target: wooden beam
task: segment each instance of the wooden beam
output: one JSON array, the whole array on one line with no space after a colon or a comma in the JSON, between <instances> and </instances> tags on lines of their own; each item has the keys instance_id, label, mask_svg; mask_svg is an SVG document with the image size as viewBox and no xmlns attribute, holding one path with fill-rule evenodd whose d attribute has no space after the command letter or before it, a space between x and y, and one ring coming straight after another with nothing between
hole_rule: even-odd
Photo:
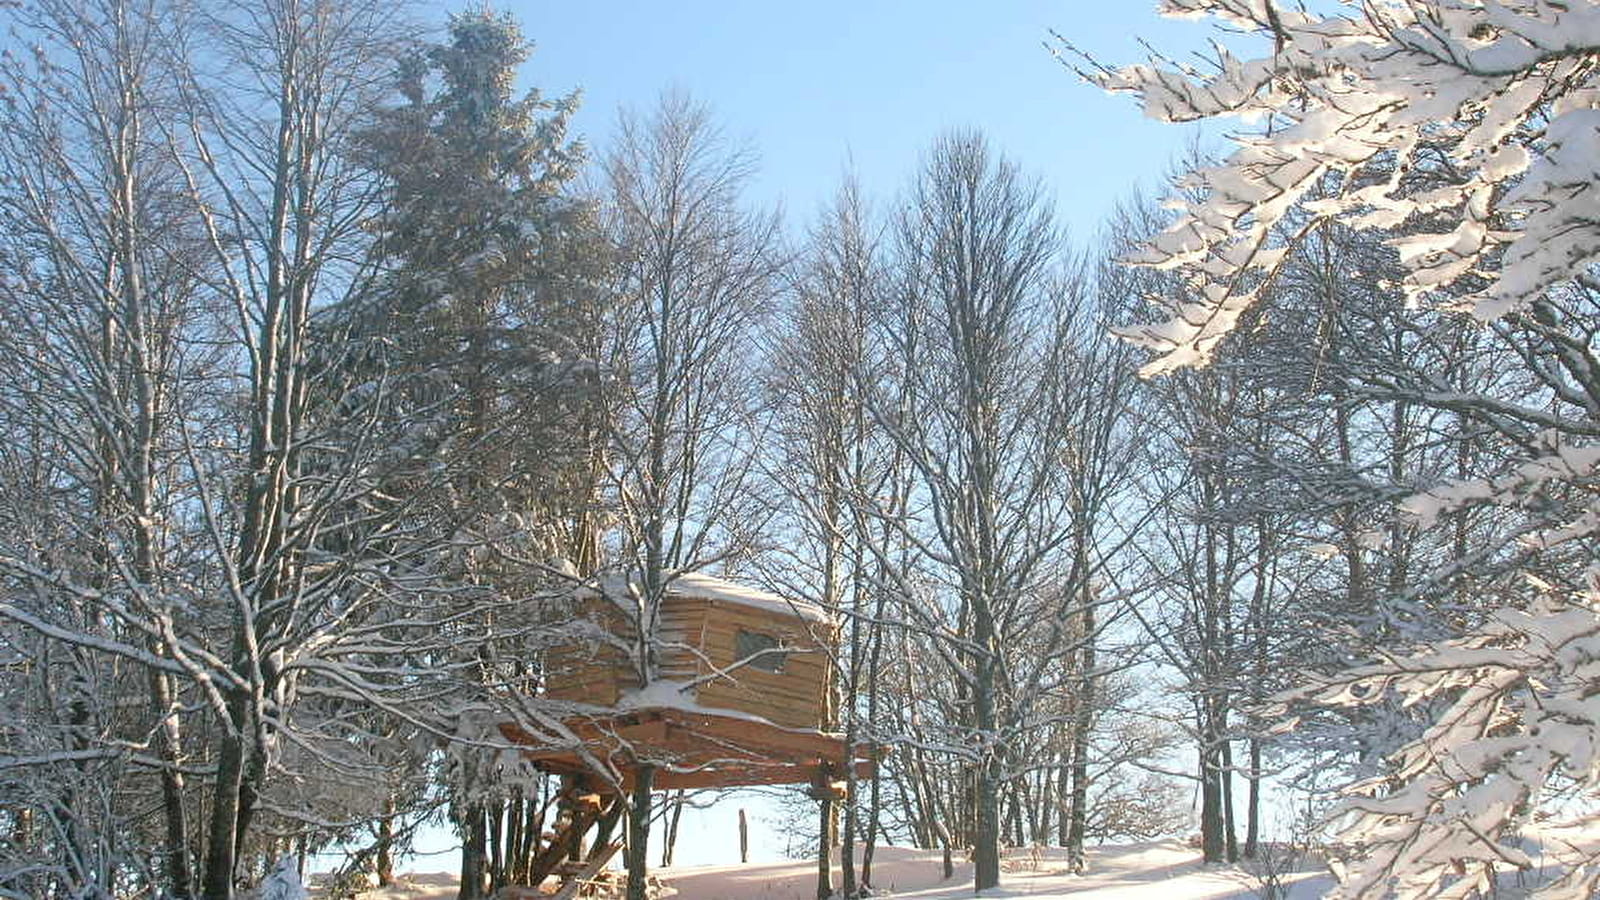
<instances>
[{"instance_id":1,"label":"wooden beam","mask_svg":"<svg viewBox=\"0 0 1600 900\"><path fill-rule=\"evenodd\" d=\"M656 781L664 789L808 783L819 779L818 771L842 772L846 747L842 735L801 729L788 729L760 720L668 708L654 708L570 719L563 724L592 756L616 767L626 790L632 765L642 761L658 765ZM541 746L525 732L507 723L501 729L508 739L525 745L525 756L548 771L570 774L592 772L583 755L575 747ZM875 768L873 748L859 747L854 764L859 777L869 778Z\"/></svg>"}]
</instances>

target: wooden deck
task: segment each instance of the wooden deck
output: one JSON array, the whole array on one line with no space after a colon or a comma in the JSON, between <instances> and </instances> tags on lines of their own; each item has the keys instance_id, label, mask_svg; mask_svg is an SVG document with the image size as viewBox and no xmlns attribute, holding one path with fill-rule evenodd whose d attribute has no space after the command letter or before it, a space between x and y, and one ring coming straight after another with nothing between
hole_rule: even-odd
<instances>
[{"instance_id":1,"label":"wooden deck","mask_svg":"<svg viewBox=\"0 0 1600 900\"><path fill-rule=\"evenodd\" d=\"M507 738L528 748L522 751L539 766L554 773L617 782L624 791L632 786L632 773L641 765L655 766L654 787L661 789L722 788L759 785L810 784L820 787L842 778L847 762L843 735L804 729L787 728L756 718L661 707L623 711L572 718L563 723L583 745L585 752L612 771L600 773L577 749L550 747L513 725L500 726ZM859 748L855 766L859 777L869 777L874 763L869 754Z\"/></svg>"}]
</instances>

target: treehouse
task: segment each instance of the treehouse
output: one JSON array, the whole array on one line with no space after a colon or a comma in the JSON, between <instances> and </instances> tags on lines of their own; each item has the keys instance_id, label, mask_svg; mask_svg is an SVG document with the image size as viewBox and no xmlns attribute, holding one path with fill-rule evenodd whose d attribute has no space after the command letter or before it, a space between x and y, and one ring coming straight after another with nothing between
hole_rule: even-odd
<instances>
[{"instance_id":1,"label":"treehouse","mask_svg":"<svg viewBox=\"0 0 1600 900\"><path fill-rule=\"evenodd\" d=\"M843 736L828 732L833 648L839 628L822 608L697 573L674 578L661 604L654 633L655 679L642 688L638 667L638 605L627 586L614 581L579 597L582 638L547 655L546 699L570 703L571 714L563 716L564 740L540 740L508 728L508 734L528 747L527 755L549 771L590 779L598 775L626 789L639 765L653 767L655 788L666 789L805 783L827 790L848 764Z\"/></svg>"},{"instance_id":2,"label":"treehouse","mask_svg":"<svg viewBox=\"0 0 1600 900\"><path fill-rule=\"evenodd\" d=\"M807 783L820 801L839 797L848 766L864 777L871 773L871 756L853 758L842 735L830 732L832 658L839 627L822 608L697 573L674 578L659 606L651 644L654 677L646 683L639 673L640 639L638 595L623 582L611 581L578 596L578 623L570 643L547 652L544 699L558 712L559 723L536 734L507 723L500 728L539 768L563 776L556 827L539 841L526 873L527 883L536 886L553 873L564 880L555 897L572 897L622 845L609 839L623 808L622 796L648 766L652 787L661 790ZM594 847L585 855L581 848L589 828L597 828Z\"/></svg>"}]
</instances>

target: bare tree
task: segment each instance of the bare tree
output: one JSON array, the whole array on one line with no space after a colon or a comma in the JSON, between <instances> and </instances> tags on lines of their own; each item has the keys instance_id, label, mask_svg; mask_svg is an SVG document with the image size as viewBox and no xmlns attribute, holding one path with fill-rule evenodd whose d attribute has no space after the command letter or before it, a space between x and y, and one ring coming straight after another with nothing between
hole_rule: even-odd
<instances>
[{"instance_id":1,"label":"bare tree","mask_svg":"<svg viewBox=\"0 0 1600 900\"><path fill-rule=\"evenodd\" d=\"M868 360L869 327L884 296L879 232L854 180L846 180L811 230L805 251L797 262L792 299L768 365L775 452L767 474L783 498L783 509L799 540L773 548L786 590L842 615L845 639L834 665L840 677L835 723L851 748L873 742L876 681L869 663L879 640L888 592L874 590L869 573L875 557L863 544L876 538L873 519L862 514L868 499L883 497L893 476L893 448L877 434L857 386ZM855 770L842 771L842 890L854 897L870 877L870 848L858 875L854 850L858 835L865 835L869 849L877 832L878 782L873 778L864 824ZM825 841L819 861L819 897L833 893ZM822 830L828 830L833 797L823 795Z\"/></svg>"},{"instance_id":2,"label":"bare tree","mask_svg":"<svg viewBox=\"0 0 1600 900\"><path fill-rule=\"evenodd\" d=\"M38 70L9 70L23 102L10 106L4 164L20 174L3 197L19 277L6 281L18 390L6 396L7 429L48 440L69 490L44 519L8 521L0 558L7 586L0 613L42 639L38 660L70 658L81 673L132 669L150 689L145 722L100 717L91 703L74 703L67 745L42 763L109 759L161 774L165 871L140 874L163 891L189 892L195 847L205 844L204 892L229 897L249 855L281 852L280 838L250 840L263 816L291 833L314 813L272 785L289 760L299 777L333 783L328 770L367 774L389 766L393 744L376 738L368 710L444 733L450 668L415 666L451 643L449 612L436 602L453 533L433 502L451 479L418 464L442 436L381 417L395 372L383 338L318 319L377 284L365 268L365 219L379 209L372 180L350 151L385 88L381 77L404 30L392 7L293 3L243 6L37 5L23 22L62 43L42 48ZM143 869L132 856L97 851L103 863L80 851L61 881L111 891L110 879ZM92 801L55 804L83 833ZM326 803L364 817L363 797ZM110 851L135 836L106 833L96 846ZM409 494L387 494L402 472L411 473ZM115 769L93 773L109 799ZM40 544L45 532L72 536L72 544ZM197 808L206 811L205 835L189 823ZM53 147L47 166L27 159ZM196 710L179 731L176 710ZM62 667L39 666L48 683Z\"/></svg>"},{"instance_id":3,"label":"bare tree","mask_svg":"<svg viewBox=\"0 0 1600 900\"><path fill-rule=\"evenodd\" d=\"M737 515L752 464L746 386L752 377L754 327L769 310L779 265L776 218L746 211L738 194L753 168L748 154L730 147L702 108L681 95L666 95L649 116L623 115L616 146L605 162L608 224L618 256L616 313L606 327L609 348L604 407L613 411L609 447L618 528L616 566L626 578L634 628L633 660L641 690L656 680L661 602L676 575L727 560L747 547L749 524ZM645 747L638 750L628 844L629 898L643 899L654 764Z\"/></svg>"},{"instance_id":4,"label":"bare tree","mask_svg":"<svg viewBox=\"0 0 1600 900\"><path fill-rule=\"evenodd\" d=\"M912 520L900 523L937 587L898 585L918 628L941 637L929 644L955 679L949 730L938 743L970 765L977 889L999 883L1000 799L1017 760L1010 741L1036 721L1030 705L1056 684L1060 658L1074 649L1069 623L1078 592L1064 589L1063 549L1070 536L1071 499L1062 459L1070 441L1063 391L1076 284L1058 277L1059 242L1041 193L974 133L955 133L937 141L896 217L892 299L880 333L893 375L867 390L871 412L916 473ZM1006 651L1022 644L1024 633L1031 635L1026 660Z\"/></svg>"},{"instance_id":5,"label":"bare tree","mask_svg":"<svg viewBox=\"0 0 1600 900\"><path fill-rule=\"evenodd\" d=\"M294 680L290 670L303 643L319 630L318 607L330 613L348 598L341 577L325 578L314 566L319 534L351 485L337 476L364 448L337 461L318 458L311 379L314 307L359 287L352 248L366 245L358 227L376 199L348 152L356 129L369 118L384 89L379 75L392 55L397 9L376 4L316 5L288 1L205 7L192 35L206 37L210 52L180 48L194 63L186 98L195 124L184 138L191 193L216 266L209 286L235 319L227 330L248 365L241 371L243 476L240 486L201 482L227 601L216 661L225 677L212 704L219 724L217 775L209 809L205 891L211 897L230 896L242 844L256 815Z\"/></svg>"},{"instance_id":6,"label":"bare tree","mask_svg":"<svg viewBox=\"0 0 1600 900\"><path fill-rule=\"evenodd\" d=\"M14 24L43 42L30 62L8 55L2 71L9 94L0 146L5 188L0 194L9 275L3 283L4 365L10 386L0 416L36 457L29 464L55 473L37 489L60 492L59 501L8 522L0 542L15 599L0 600L6 617L34 626L65 628L88 639L118 642L147 662L165 655L170 641L155 629L140 629L103 614L91 595L117 595L139 625L171 614L185 561L173 538L185 496L172 477L178 458L174 422L196 377L204 377L209 355L193 340L197 301L195 231L182 216L177 168L163 137L173 120L177 73L162 61L165 36L179 18L165 2L42 2L20 9ZM176 896L190 895L192 879L175 666L140 665L149 715L138 722L115 722L100 706L127 691L108 681L103 659L81 644L55 648L80 671L60 684L44 659L36 671L66 713L59 751L91 759L108 733L145 750L133 768L158 773L164 814L164 884ZM89 796L61 798L67 883L110 892L121 861L104 855L138 840L109 831L89 833ZM52 531L61 542L50 551L38 538Z\"/></svg>"}]
</instances>

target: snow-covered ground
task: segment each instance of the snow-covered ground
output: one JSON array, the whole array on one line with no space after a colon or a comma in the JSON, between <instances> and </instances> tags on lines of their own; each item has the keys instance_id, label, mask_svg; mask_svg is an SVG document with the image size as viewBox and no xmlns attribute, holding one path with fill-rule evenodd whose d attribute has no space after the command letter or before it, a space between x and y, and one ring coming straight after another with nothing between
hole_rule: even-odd
<instances>
[{"instance_id":1,"label":"snow-covered ground","mask_svg":"<svg viewBox=\"0 0 1600 900\"><path fill-rule=\"evenodd\" d=\"M1240 900L1256 896L1262 881L1239 867L1202 867L1197 852L1176 841L1097 848L1089 851L1089 873L1077 877L1067 872L1063 850L1044 849L1037 858L1027 851L1012 851L1005 864L1001 888L984 896L1001 897L1065 897L1116 900ZM778 863L669 868L655 873L667 888L662 895L682 900L812 900L815 896L816 862L795 860ZM952 879L944 881L939 853L895 847L879 847L875 863L874 884L881 896L933 900L973 897L971 863L959 864ZM407 885L363 895L363 900L446 900L456 894L453 878L437 875L407 876ZM1293 900L1321 897L1332 884L1326 875L1309 872L1294 875Z\"/></svg>"},{"instance_id":2,"label":"snow-covered ground","mask_svg":"<svg viewBox=\"0 0 1600 900\"><path fill-rule=\"evenodd\" d=\"M1108 900L1204 900L1253 897L1261 886L1259 879L1236 867L1203 867L1197 852L1176 841L1097 848L1089 853L1089 871L1080 877L1068 873L1063 850L1044 849L1036 859L1029 851L1011 851L1004 866L1001 888L984 896L1104 898ZM662 872L664 883L677 890L678 900L812 900L815 896L815 862L794 861L778 864L706 867ZM874 886L887 896L923 900L973 897L971 863L958 864L951 880L943 880L939 853L895 847L879 848L875 859ZM1299 874L1295 899L1320 897L1332 883L1312 873Z\"/></svg>"}]
</instances>

